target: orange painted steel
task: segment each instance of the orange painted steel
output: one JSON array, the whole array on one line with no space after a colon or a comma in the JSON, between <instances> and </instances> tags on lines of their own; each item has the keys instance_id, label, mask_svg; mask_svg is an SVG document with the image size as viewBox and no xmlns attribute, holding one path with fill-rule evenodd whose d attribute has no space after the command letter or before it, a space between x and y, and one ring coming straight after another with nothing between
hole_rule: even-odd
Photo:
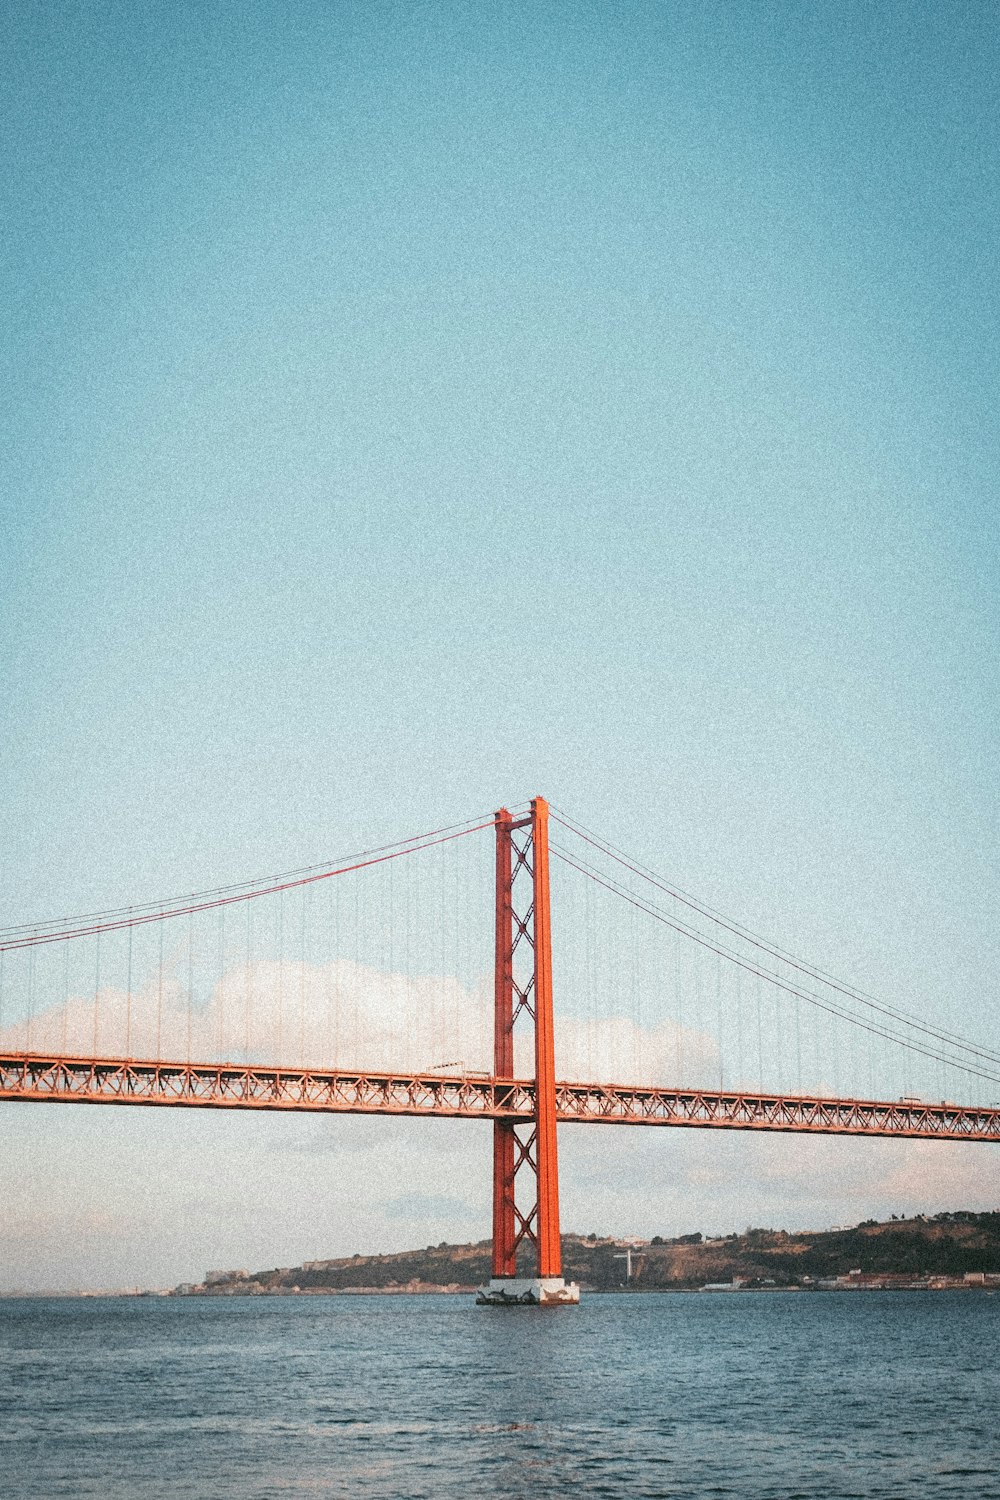
<instances>
[{"instance_id":1,"label":"orange painted steel","mask_svg":"<svg viewBox=\"0 0 1000 1500\"><path fill-rule=\"evenodd\" d=\"M736 1091L724 1091L559 1082L556 1087L558 1120L592 1123L733 1129L969 1141L1000 1142L1000 1107L965 1106L946 1102L894 1101Z\"/></svg>"},{"instance_id":2,"label":"orange painted steel","mask_svg":"<svg viewBox=\"0 0 1000 1500\"><path fill-rule=\"evenodd\" d=\"M529 815L515 821L504 807L495 814L496 833L494 1075L497 1086L513 1077L515 1028L520 1017L531 1020L534 1071L532 1124L495 1116L493 1167L493 1238L492 1275L497 1278L517 1276L517 1249L524 1240L534 1245L537 1276L561 1276L559 1217L548 839L548 805L543 798L534 798Z\"/></svg>"},{"instance_id":3,"label":"orange painted steel","mask_svg":"<svg viewBox=\"0 0 1000 1500\"><path fill-rule=\"evenodd\" d=\"M538 1193L537 1233L538 1273L539 1277L560 1277L561 1273L557 1143L557 1114L553 1012L551 925L548 835L548 803L537 797L532 804L534 944L536 1170Z\"/></svg>"},{"instance_id":4,"label":"orange painted steel","mask_svg":"<svg viewBox=\"0 0 1000 1500\"><path fill-rule=\"evenodd\" d=\"M386 1071L300 1069L237 1064L206 1064L125 1058L94 1059L21 1053L0 1054L0 1100L275 1110L518 1120L530 1119L535 1101L532 1083L508 1082L501 1087L488 1075L415 1074Z\"/></svg>"},{"instance_id":5,"label":"orange painted steel","mask_svg":"<svg viewBox=\"0 0 1000 1500\"><path fill-rule=\"evenodd\" d=\"M467 1118L533 1124L536 1117L535 1085L532 1079L503 1080L476 1074L440 1075L358 1070L302 1070L251 1065L175 1062L121 1058L98 1059L13 1052L0 1055L0 1101L253 1109ZM1000 1107L836 1098L574 1082L555 1083L556 1119L565 1123L691 1127L990 1142L1000 1142Z\"/></svg>"},{"instance_id":6,"label":"orange painted steel","mask_svg":"<svg viewBox=\"0 0 1000 1500\"><path fill-rule=\"evenodd\" d=\"M513 968L512 849L511 814L502 807L496 814L494 1073L497 1080L513 1079ZM516 1235L514 1193L516 1137L514 1123L508 1119L494 1121L493 1161L493 1215L492 1276L511 1277L516 1276Z\"/></svg>"}]
</instances>

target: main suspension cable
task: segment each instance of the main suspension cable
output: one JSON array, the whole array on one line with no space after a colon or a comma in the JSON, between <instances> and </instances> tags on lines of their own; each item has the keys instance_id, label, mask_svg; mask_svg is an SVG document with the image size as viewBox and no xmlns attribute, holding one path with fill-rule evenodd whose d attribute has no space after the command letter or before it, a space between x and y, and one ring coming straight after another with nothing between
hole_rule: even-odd
<instances>
[{"instance_id":1,"label":"main suspension cable","mask_svg":"<svg viewBox=\"0 0 1000 1500\"><path fill-rule=\"evenodd\" d=\"M1000 1055L969 1043L956 1033L934 1026L899 1008L882 1001L796 956L714 909L634 860L598 835L553 809L553 820L636 876L738 938L801 973L837 991L852 1000L884 1016L919 1030L939 1041L973 1053L1000 1065Z\"/></svg>"},{"instance_id":2,"label":"main suspension cable","mask_svg":"<svg viewBox=\"0 0 1000 1500\"><path fill-rule=\"evenodd\" d=\"M53 922L7 929L0 933L0 952L33 947L92 935L99 932L114 931L253 900L315 883L393 860L462 838L494 825L493 816L470 821L347 857L346 861L332 865L317 866L282 877L270 877L270 883L248 882L159 903L153 903Z\"/></svg>"},{"instance_id":3,"label":"main suspension cable","mask_svg":"<svg viewBox=\"0 0 1000 1500\"><path fill-rule=\"evenodd\" d=\"M892 1031L886 1027L853 1015L836 1002L827 1000L800 986L796 985L684 924L659 908L577 860L553 842L550 849L554 857L661 923L788 994L803 1000L826 1013L901 1047L994 1083L1000 1083L1000 1076L975 1066L971 1062L935 1051L915 1040ZM988 1062L1000 1061L991 1054L961 1042L964 1049L980 1060Z\"/></svg>"}]
</instances>

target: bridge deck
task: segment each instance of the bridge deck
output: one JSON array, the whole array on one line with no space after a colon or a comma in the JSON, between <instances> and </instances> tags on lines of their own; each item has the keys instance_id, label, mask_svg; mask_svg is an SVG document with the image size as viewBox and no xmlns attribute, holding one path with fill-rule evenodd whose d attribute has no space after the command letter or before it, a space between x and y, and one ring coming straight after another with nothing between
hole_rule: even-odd
<instances>
[{"instance_id":1,"label":"bridge deck","mask_svg":"<svg viewBox=\"0 0 1000 1500\"><path fill-rule=\"evenodd\" d=\"M486 1075L407 1074L398 1072L296 1069L253 1065L150 1061L125 1058L94 1059L23 1053L0 1054L0 1100L216 1108L231 1108L517 1120L531 1119L534 1111L533 1080L502 1081ZM909 1100L885 1101L737 1091L560 1082L556 1087L559 1122L677 1126L1000 1142L1000 1107L976 1107Z\"/></svg>"}]
</instances>

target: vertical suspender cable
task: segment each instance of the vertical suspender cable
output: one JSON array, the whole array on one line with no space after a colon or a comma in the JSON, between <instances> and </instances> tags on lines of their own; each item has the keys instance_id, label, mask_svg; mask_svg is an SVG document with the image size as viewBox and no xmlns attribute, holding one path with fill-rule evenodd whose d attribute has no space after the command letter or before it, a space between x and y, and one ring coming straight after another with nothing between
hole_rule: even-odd
<instances>
[{"instance_id":1,"label":"vertical suspender cable","mask_svg":"<svg viewBox=\"0 0 1000 1500\"><path fill-rule=\"evenodd\" d=\"M306 1065L306 956L307 908L307 894L311 888L302 886L301 932L300 937L299 1029L299 1066L304 1069Z\"/></svg>"},{"instance_id":2,"label":"vertical suspender cable","mask_svg":"<svg viewBox=\"0 0 1000 1500\"><path fill-rule=\"evenodd\" d=\"M193 914L189 914L188 924L187 957L187 1060L189 1065L192 1060L192 1031L193 1009Z\"/></svg>"},{"instance_id":3,"label":"vertical suspender cable","mask_svg":"<svg viewBox=\"0 0 1000 1500\"><path fill-rule=\"evenodd\" d=\"M336 1044L330 1046L333 1035L333 973L339 974L339 969L334 970L333 966L340 964L340 927L339 914L340 910L333 887L333 880L329 880L328 887L330 894L330 907L327 924L328 930L333 936L333 950L330 954L330 960L327 964L327 1056L325 1056L325 1067L333 1068L337 1053ZM337 1014L339 1014L339 1002L340 988L337 982Z\"/></svg>"},{"instance_id":4,"label":"vertical suspender cable","mask_svg":"<svg viewBox=\"0 0 1000 1500\"><path fill-rule=\"evenodd\" d=\"M390 1034L394 1039L394 1051L399 1045L397 1038L398 1034L397 992L395 968L394 915L394 869L390 862L387 873L388 983L388 1007ZM402 1060L394 1056L384 1060L390 1067L402 1067Z\"/></svg>"},{"instance_id":5,"label":"vertical suspender cable","mask_svg":"<svg viewBox=\"0 0 1000 1500\"><path fill-rule=\"evenodd\" d=\"M159 944L159 960L157 994L156 1049L156 1058L160 1061L162 1052L162 1026L163 992L164 944L164 930L162 921L158 924Z\"/></svg>"},{"instance_id":6,"label":"vertical suspender cable","mask_svg":"<svg viewBox=\"0 0 1000 1500\"><path fill-rule=\"evenodd\" d=\"M678 1070L677 1085L681 1086L684 1082L685 1067L684 1008L684 979L682 975L681 951L678 934L674 933L675 1002L677 1017L677 1038Z\"/></svg>"},{"instance_id":7,"label":"vertical suspender cable","mask_svg":"<svg viewBox=\"0 0 1000 1500\"><path fill-rule=\"evenodd\" d=\"M246 905L246 961L244 991L244 1058L247 1065L250 1061L251 1012L253 1007L252 952L252 903L248 901Z\"/></svg>"},{"instance_id":8,"label":"vertical suspender cable","mask_svg":"<svg viewBox=\"0 0 1000 1500\"><path fill-rule=\"evenodd\" d=\"M716 953L715 958L716 980L716 1002L718 1034L719 1070L719 1086L721 1092L725 1086L724 1079L723 1018L722 984L721 973L721 957Z\"/></svg>"},{"instance_id":9,"label":"vertical suspender cable","mask_svg":"<svg viewBox=\"0 0 1000 1500\"><path fill-rule=\"evenodd\" d=\"M360 917L359 876L355 873L354 882L354 972L352 980L351 999L352 1022L350 1036L350 1052L353 1066L358 1066L359 1062L357 1047L357 1039L359 1015L359 995L360 937Z\"/></svg>"},{"instance_id":10,"label":"vertical suspender cable","mask_svg":"<svg viewBox=\"0 0 1000 1500\"><path fill-rule=\"evenodd\" d=\"M840 1063L839 1054L839 1039L837 1019L831 1016L830 1023L830 1055L832 1060L833 1086L834 1093L839 1092Z\"/></svg>"},{"instance_id":11,"label":"vertical suspender cable","mask_svg":"<svg viewBox=\"0 0 1000 1500\"><path fill-rule=\"evenodd\" d=\"M98 1052L98 1001L100 977L101 932L97 932L96 940L95 979L93 1033L93 1054L96 1059ZM29 974L33 972L33 967L29 969ZM34 954L34 950L32 950L32 961Z\"/></svg>"},{"instance_id":12,"label":"vertical suspender cable","mask_svg":"<svg viewBox=\"0 0 1000 1500\"><path fill-rule=\"evenodd\" d=\"M131 1057L132 1043L132 983L133 961L133 928L129 926L128 935L126 1019L126 1042L125 1051L127 1057Z\"/></svg>"},{"instance_id":13,"label":"vertical suspender cable","mask_svg":"<svg viewBox=\"0 0 1000 1500\"><path fill-rule=\"evenodd\" d=\"M35 965L36 951L33 946L29 952L28 983L28 1003L25 1033L26 1037L25 1050L31 1052L32 1028L34 1005ZM96 1037L96 987L95 989L95 1039ZM95 1041L95 1055L96 1053L96 1039Z\"/></svg>"},{"instance_id":14,"label":"vertical suspender cable","mask_svg":"<svg viewBox=\"0 0 1000 1500\"><path fill-rule=\"evenodd\" d=\"M225 1031L226 971L225 924L225 907L220 907L219 912L219 979L217 995L218 999L218 1060L225 1061L227 1052Z\"/></svg>"},{"instance_id":15,"label":"vertical suspender cable","mask_svg":"<svg viewBox=\"0 0 1000 1500\"><path fill-rule=\"evenodd\" d=\"M284 975L285 966L284 959L284 926L283 911L284 893L279 891L278 905L278 1000L276 1046L276 1062L279 1069L283 1063Z\"/></svg>"},{"instance_id":16,"label":"vertical suspender cable","mask_svg":"<svg viewBox=\"0 0 1000 1500\"><path fill-rule=\"evenodd\" d=\"M734 1087L745 1086L747 1072L744 1051L744 1035L742 991L742 972L738 966L735 971L735 1000L736 1022L736 1064L733 1073L733 1083Z\"/></svg>"},{"instance_id":17,"label":"vertical suspender cable","mask_svg":"<svg viewBox=\"0 0 1000 1500\"><path fill-rule=\"evenodd\" d=\"M62 1051L65 1056L67 1049L68 1015L69 1007L69 954L70 944L66 942L63 946L64 952L63 973L64 985L63 983L64 997L62 1015Z\"/></svg>"}]
</instances>

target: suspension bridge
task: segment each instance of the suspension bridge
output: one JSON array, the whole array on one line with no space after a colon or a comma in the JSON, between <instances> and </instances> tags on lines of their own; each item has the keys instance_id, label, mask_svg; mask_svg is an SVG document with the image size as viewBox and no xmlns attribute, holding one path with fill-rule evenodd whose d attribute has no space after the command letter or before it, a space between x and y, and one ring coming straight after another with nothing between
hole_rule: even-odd
<instances>
[{"instance_id":1,"label":"suspension bridge","mask_svg":"<svg viewBox=\"0 0 1000 1500\"><path fill-rule=\"evenodd\" d=\"M783 949L690 895L538 797L520 805L308 869L179 898L0 930L0 1100L453 1117L489 1120L493 1131L493 1278L484 1300L574 1301L561 1276L556 1125L582 1122L1000 1142L1000 1104L981 1102L1000 1091L1000 1051L875 997Z\"/></svg>"}]
</instances>

